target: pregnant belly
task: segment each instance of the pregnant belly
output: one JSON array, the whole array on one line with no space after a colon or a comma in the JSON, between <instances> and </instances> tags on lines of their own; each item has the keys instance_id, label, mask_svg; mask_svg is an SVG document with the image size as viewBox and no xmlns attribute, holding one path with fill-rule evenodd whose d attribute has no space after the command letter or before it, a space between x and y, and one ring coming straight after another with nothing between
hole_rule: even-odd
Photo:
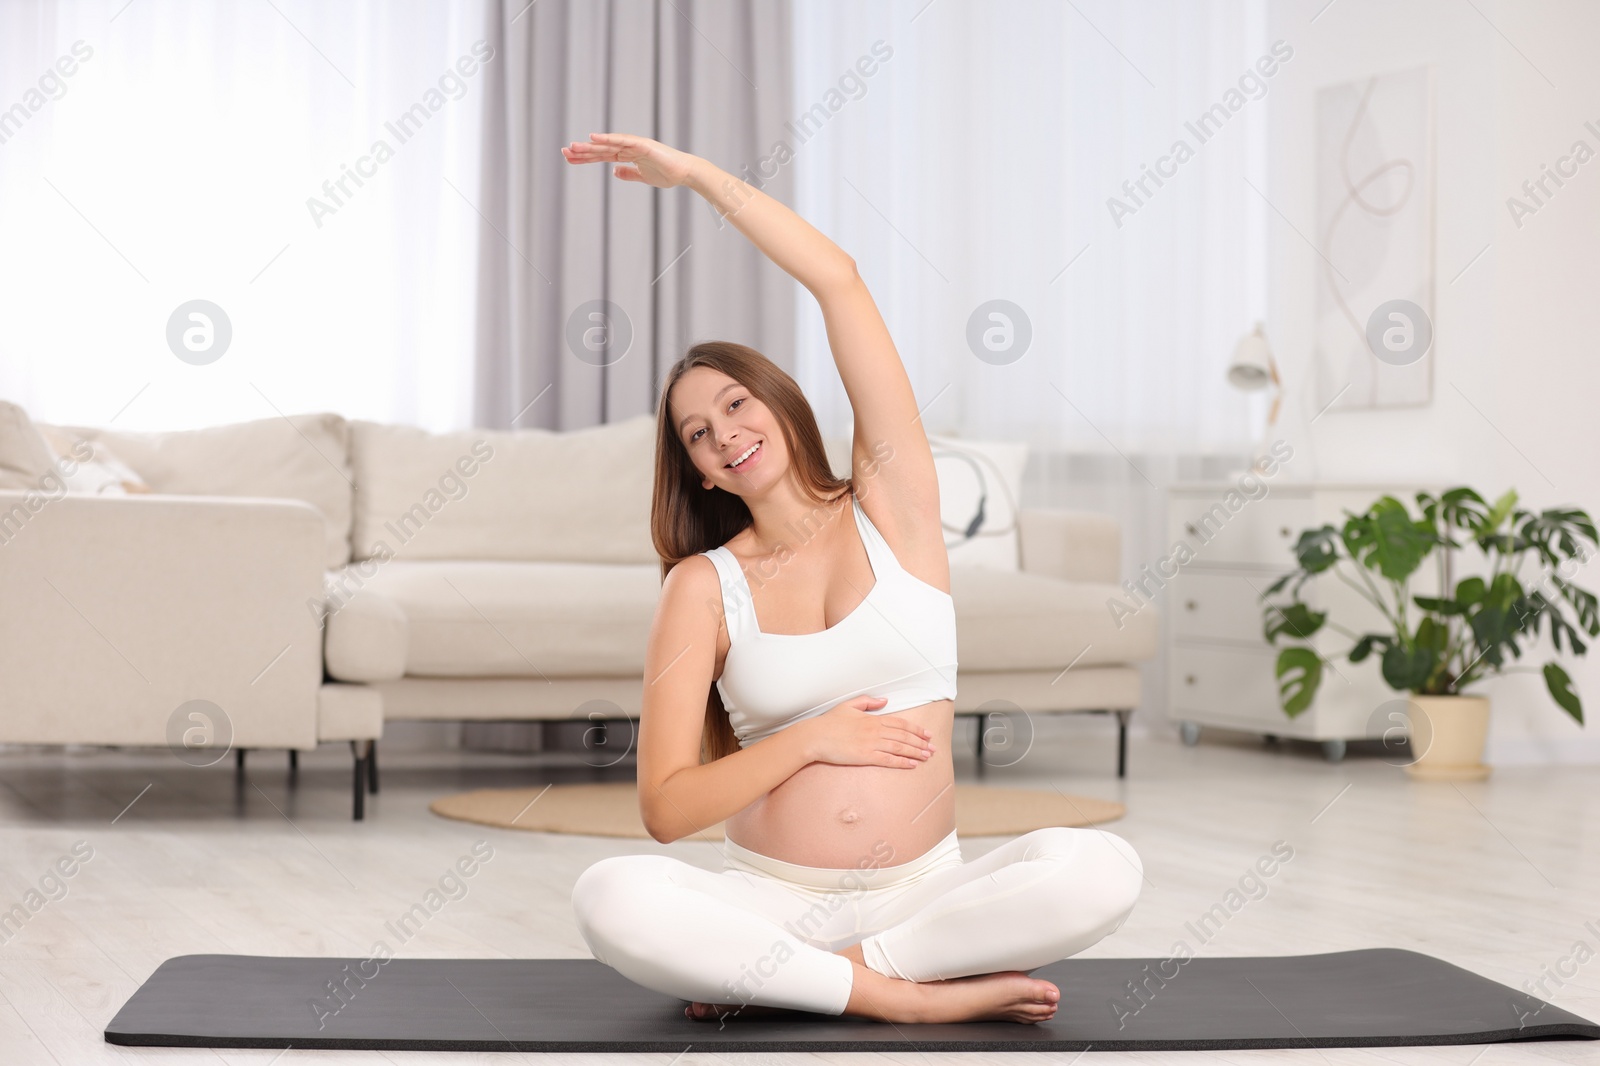
<instances>
[{"instance_id":1,"label":"pregnant belly","mask_svg":"<svg viewBox=\"0 0 1600 1066\"><path fill-rule=\"evenodd\" d=\"M894 713L929 730L934 754L911 768L810 763L750 805L726 820L726 837L746 848L789 863L830 868L859 868L865 861L883 867L909 862L928 851L955 827L952 750L953 700L940 700Z\"/></svg>"}]
</instances>

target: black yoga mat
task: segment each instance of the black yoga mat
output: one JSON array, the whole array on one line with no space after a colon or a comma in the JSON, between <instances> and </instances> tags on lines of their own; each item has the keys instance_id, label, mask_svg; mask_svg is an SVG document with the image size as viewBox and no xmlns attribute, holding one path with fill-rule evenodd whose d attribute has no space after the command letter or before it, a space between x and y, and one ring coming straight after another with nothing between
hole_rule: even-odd
<instances>
[{"instance_id":1,"label":"black yoga mat","mask_svg":"<svg viewBox=\"0 0 1600 1066\"><path fill-rule=\"evenodd\" d=\"M1600 1026L1543 1001L1425 954L1384 948L1305 956L1161 959L1066 959L1031 971L1057 984L1063 995L1054 1020L1032 1025L1003 1022L913 1025L800 1012L696 1022L683 1016L684 1001L643 989L594 959L362 959L189 955L166 960L128 1001L105 1029L108 1043L141 1046L582 1052L681 1052L690 1046L721 1051L979 1051L1180 1050L1444 1045L1565 1037L1600 1039ZM345 990L335 999L329 982Z\"/></svg>"}]
</instances>

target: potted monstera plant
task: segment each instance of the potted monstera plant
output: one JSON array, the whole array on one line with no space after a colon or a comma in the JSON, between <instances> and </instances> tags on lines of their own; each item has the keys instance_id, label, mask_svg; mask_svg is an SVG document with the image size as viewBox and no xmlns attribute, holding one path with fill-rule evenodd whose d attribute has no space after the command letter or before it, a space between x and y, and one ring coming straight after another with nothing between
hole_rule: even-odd
<instances>
[{"instance_id":1,"label":"potted monstera plant","mask_svg":"<svg viewBox=\"0 0 1600 1066\"><path fill-rule=\"evenodd\" d=\"M1349 512L1341 529L1329 524L1302 532L1293 548L1299 566L1264 590L1264 635L1271 644L1286 643L1275 661L1282 709L1291 718L1308 708L1322 680L1324 660L1308 641L1327 625L1353 641L1346 654L1352 664L1376 657L1384 681L1398 692L1410 693L1408 774L1423 779L1482 779L1489 772L1481 760L1488 719L1488 699L1464 691L1489 675L1534 668L1508 664L1545 631L1556 650L1582 656L1587 648L1580 635L1600 633L1596 596L1574 585L1569 578L1600 544L1593 521L1582 509L1554 508L1535 513L1518 508L1514 489L1490 504L1471 488L1457 487L1437 497L1417 492L1418 517L1397 498L1385 494L1360 515ZM1346 582L1381 613L1387 624L1383 632L1354 632L1300 599L1301 587L1317 574ZM1553 660L1541 668L1552 701L1579 723L1583 722L1581 701L1565 668ZM1487 574L1454 579L1455 552L1471 541L1485 558ZM1439 596L1412 595L1409 581L1431 557L1437 568ZM1524 563L1538 566L1538 577L1523 585Z\"/></svg>"}]
</instances>

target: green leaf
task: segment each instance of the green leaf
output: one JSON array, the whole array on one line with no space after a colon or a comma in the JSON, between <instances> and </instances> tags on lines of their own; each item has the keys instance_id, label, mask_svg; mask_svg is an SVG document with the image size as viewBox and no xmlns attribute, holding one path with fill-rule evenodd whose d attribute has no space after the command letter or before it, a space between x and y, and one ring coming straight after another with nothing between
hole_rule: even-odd
<instances>
[{"instance_id":1,"label":"green leaf","mask_svg":"<svg viewBox=\"0 0 1600 1066\"><path fill-rule=\"evenodd\" d=\"M1264 621L1264 633L1268 643L1275 643L1277 635L1283 634L1298 639L1307 639L1320 629L1328 615L1326 611L1316 612L1303 602L1294 602L1281 607L1268 605Z\"/></svg>"},{"instance_id":2,"label":"green leaf","mask_svg":"<svg viewBox=\"0 0 1600 1066\"><path fill-rule=\"evenodd\" d=\"M1552 582L1562 595L1573 607L1577 615L1580 626L1592 636L1600 635L1600 602L1595 595L1566 581L1558 575L1552 575Z\"/></svg>"},{"instance_id":3,"label":"green leaf","mask_svg":"<svg viewBox=\"0 0 1600 1066\"><path fill-rule=\"evenodd\" d=\"M1325 525L1321 528L1303 531L1298 538L1293 550L1299 564L1308 573L1319 573L1332 567L1339 559L1336 545L1338 533L1331 525Z\"/></svg>"},{"instance_id":4,"label":"green leaf","mask_svg":"<svg viewBox=\"0 0 1600 1066\"><path fill-rule=\"evenodd\" d=\"M1561 650L1561 634L1565 633L1570 644L1573 655L1583 655L1586 650L1586 645L1578 634L1578 630L1573 627L1555 605L1544 598L1541 594L1535 593L1535 597L1544 604L1544 612L1550 616L1551 640L1557 650Z\"/></svg>"},{"instance_id":5,"label":"green leaf","mask_svg":"<svg viewBox=\"0 0 1600 1066\"><path fill-rule=\"evenodd\" d=\"M1369 656L1376 646L1386 650L1394 644L1393 638L1387 635L1377 634L1367 634L1362 636L1351 650L1348 656L1350 662L1355 663L1361 662Z\"/></svg>"},{"instance_id":6,"label":"green leaf","mask_svg":"<svg viewBox=\"0 0 1600 1066\"><path fill-rule=\"evenodd\" d=\"M1536 636L1539 613L1537 601L1523 595L1523 590L1512 573L1504 572L1495 577L1468 618L1479 652L1469 662L1464 672L1471 672L1478 661L1497 672L1504 667L1507 651L1519 659L1522 651L1515 640L1524 633Z\"/></svg>"},{"instance_id":7,"label":"green leaf","mask_svg":"<svg viewBox=\"0 0 1600 1066\"><path fill-rule=\"evenodd\" d=\"M1486 525L1490 530L1497 529L1511 513L1517 501L1517 492L1513 489L1508 489L1492 506L1486 520Z\"/></svg>"},{"instance_id":8,"label":"green leaf","mask_svg":"<svg viewBox=\"0 0 1600 1066\"><path fill-rule=\"evenodd\" d=\"M1456 602L1466 606L1470 606L1479 602L1484 598L1486 590L1485 583L1481 577L1473 576L1462 580L1457 584L1454 597Z\"/></svg>"},{"instance_id":9,"label":"green leaf","mask_svg":"<svg viewBox=\"0 0 1600 1066\"><path fill-rule=\"evenodd\" d=\"M1552 637L1558 651L1560 647L1560 631L1557 624L1561 621L1547 599L1540 593L1536 591L1531 596L1520 599L1513 604L1511 610L1512 624L1515 632L1534 638L1538 637L1540 617L1548 611L1552 614Z\"/></svg>"},{"instance_id":10,"label":"green leaf","mask_svg":"<svg viewBox=\"0 0 1600 1066\"><path fill-rule=\"evenodd\" d=\"M1523 590L1512 572L1504 572L1497 576L1487 590L1484 600L1485 606L1508 609L1523 596Z\"/></svg>"},{"instance_id":11,"label":"green leaf","mask_svg":"<svg viewBox=\"0 0 1600 1066\"><path fill-rule=\"evenodd\" d=\"M1375 542L1374 521L1370 513L1355 516L1346 511L1348 517L1341 531L1341 539L1350 558L1359 561L1366 557Z\"/></svg>"},{"instance_id":12,"label":"green leaf","mask_svg":"<svg viewBox=\"0 0 1600 1066\"><path fill-rule=\"evenodd\" d=\"M1480 548L1485 554L1498 553L1509 556L1530 546L1525 539L1512 533L1489 532L1481 535L1476 539Z\"/></svg>"},{"instance_id":13,"label":"green leaf","mask_svg":"<svg viewBox=\"0 0 1600 1066\"><path fill-rule=\"evenodd\" d=\"M1438 623L1431 617L1425 616L1419 623L1415 636L1414 642L1417 647L1429 649L1434 652L1436 658L1442 655L1449 642L1449 632L1446 626Z\"/></svg>"},{"instance_id":14,"label":"green leaf","mask_svg":"<svg viewBox=\"0 0 1600 1066\"><path fill-rule=\"evenodd\" d=\"M1269 586L1258 598L1264 600L1268 597L1277 593L1291 580L1301 571L1291 571L1284 574Z\"/></svg>"},{"instance_id":15,"label":"green leaf","mask_svg":"<svg viewBox=\"0 0 1600 1066\"><path fill-rule=\"evenodd\" d=\"M1307 648L1288 648L1280 652L1276 665L1276 676L1280 681L1280 696L1283 709L1288 717L1294 718L1308 708L1321 681L1322 662L1315 652Z\"/></svg>"},{"instance_id":16,"label":"green leaf","mask_svg":"<svg viewBox=\"0 0 1600 1066\"><path fill-rule=\"evenodd\" d=\"M1543 673L1550 693L1555 702L1582 726L1583 722L1581 703L1568 675L1560 665L1551 661L1544 666Z\"/></svg>"},{"instance_id":17,"label":"green leaf","mask_svg":"<svg viewBox=\"0 0 1600 1066\"><path fill-rule=\"evenodd\" d=\"M1376 567L1388 580L1403 581L1413 573L1432 549L1437 539L1432 529L1412 519L1401 502L1391 496L1383 496L1372 508L1375 525L1375 539L1371 554L1363 562L1370 567Z\"/></svg>"},{"instance_id":18,"label":"green leaf","mask_svg":"<svg viewBox=\"0 0 1600 1066\"><path fill-rule=\"evenodd\" d=\"M1454 600L1420 596L1414 596L1414 602L1424 610L1449 616L1466 614L1469 605L1460 603Z\"/></svg>"},{"instance_id":19,"label":"green leaf","mask_svg":"<svg viewBox=\"0 0 1600 1066\"><path fill-rule=\"evenodd\" d=\"M1497 606L1486 606L1469 619L1477 643L1480 649L1509 642L1512 634L1516 632L1517 620L1513 619L1508 610Z\"/></svg>"},{"instance_id":20,"label":"green leaf","mask_svg":"<svg viewBox=\"0 0 1600 1066\"><path fill-rule=\"evenodd\" d=\"M1394 644L1383 654L1381 672L1386 682L1396 691L1415 691L1420 689L1432 672L1437 657L1431 648L1417 647L1409 649Z\"/></svg>"},{"instance_id":21,"label":"green leaf","mask_svg":"<svg viewBox=\"0 0 1600 1066\"><path fill-rule=\"evenodd\" d=\"M1488 505L1479 494L1470 488L1458 487L1444 493L1440 499L1443 515L1452 525L1464 528L1476 533L1482 530L1487 519Z\"/></svg>"},{"instance_id":22,"label":"green leaf","mask_svg":"<svg viewBox=\"0 0 1600 1066\"><path fill-rule=\"evenodd\" d=\"M1415 495L1415 499L1424 518L1428 523L1436 528L1438 527L1440 501L1424 491L1418 491Z\"/></svg>"},{"instance_id":23,"label":"green leaf","mask_svg":"<svg viewBox=\"0 0 1600 1066\"><path fill-rule=\"evenodd\" d=\"M1593 522L1586 513L1578 509L1551 508L1535 515L1530 512L1518 511L1516 516L1523 521L1517 530L1520 539L1537 548L1542 564L1553 569L1568 559L1582 555L1586 559L1589 553L1579 545L1579 537L1594 543L1596 534Z\"/></svg>"}]
</instances>

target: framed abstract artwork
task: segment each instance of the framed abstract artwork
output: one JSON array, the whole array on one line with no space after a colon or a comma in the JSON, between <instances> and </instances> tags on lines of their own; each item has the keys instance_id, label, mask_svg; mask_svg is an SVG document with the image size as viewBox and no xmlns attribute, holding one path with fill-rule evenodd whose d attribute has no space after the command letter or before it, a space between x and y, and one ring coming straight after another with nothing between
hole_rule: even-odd
<instances>
[{"instance_id":1,"label":"framed abstract artwork","mask_svg":"<svg viewBox=\"0 0 1600 1066\"><path fill-rule=\"evenodd\" d=\"M1317 253L1313 373L1318 411L1422 405L1431 401L1433 372L1434 250L1433 73L1427 65L1320 88L1315 97Z\"/></svg>"}]
</instances>

